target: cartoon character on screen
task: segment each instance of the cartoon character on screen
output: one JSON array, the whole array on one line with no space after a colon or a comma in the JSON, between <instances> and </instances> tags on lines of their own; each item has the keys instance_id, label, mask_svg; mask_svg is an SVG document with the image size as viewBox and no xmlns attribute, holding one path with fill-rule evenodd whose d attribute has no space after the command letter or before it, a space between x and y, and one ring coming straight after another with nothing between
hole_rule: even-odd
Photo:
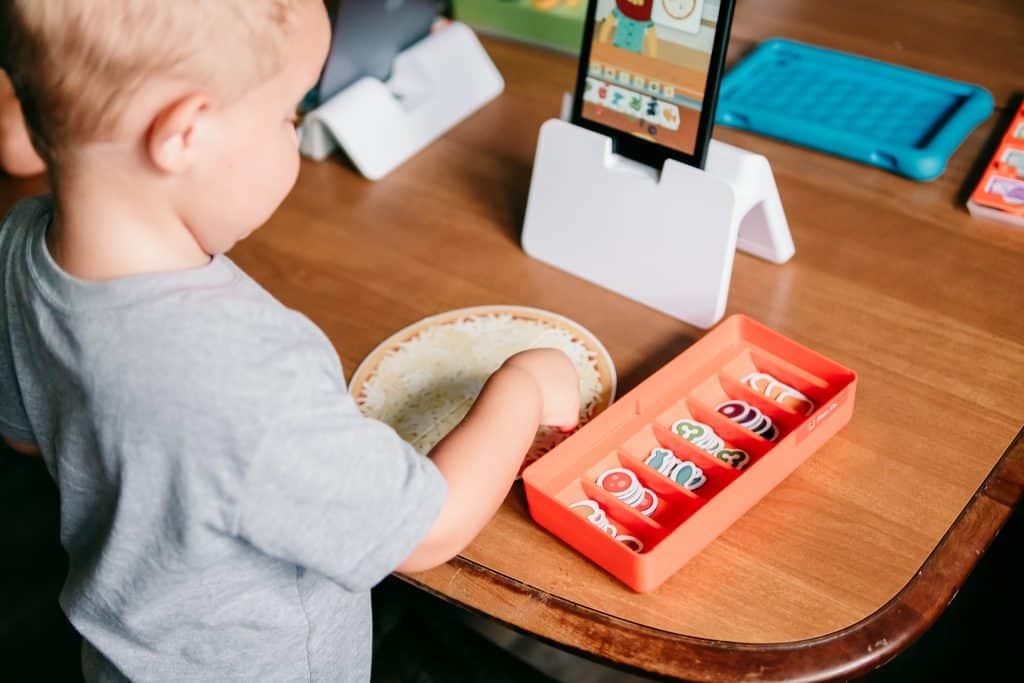
<instances>
[{"instance_id":1,"label":"cartoon character on screen","mask_svg":"<svg viewBox=\"0 0 1024 683\"><path fill-rule=\"evenodd\" d=\"M602 43L611 43L616 47L652 57L657 57L657 38L652 18L654 0L616 0L616 5L602 22L596 39Z\"/></svg>"}]
</instances>

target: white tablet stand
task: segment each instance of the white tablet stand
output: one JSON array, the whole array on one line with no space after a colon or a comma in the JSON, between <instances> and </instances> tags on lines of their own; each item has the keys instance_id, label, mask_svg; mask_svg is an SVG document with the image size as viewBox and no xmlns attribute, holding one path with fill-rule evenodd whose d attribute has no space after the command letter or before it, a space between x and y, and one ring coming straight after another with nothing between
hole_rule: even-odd
<instances>
[{"instance_id":1,"label":"white tablet stand","mask_svg":"<svg viewBox=\"0 0 1024 683\"><path fill-rule=\"evenodd\" d=\"M701 328L710 328L724 316L736 248L780 265L790 259L796 251L767 158L712 139L704 171L673 160L666 160L659 176L658 170L614 154L610 137L555 119L543 123L540 132L521 242L527 254Z\"/></svg>"},{"instance_id":2,"label":"white tablet stand","mask_svg":"<svg viewBox=\"0 0 1024 683\"><path fill-rule=\"evenodd\" d=\"M502 92L505 82L472 30L462 23L453 22L400 53L395 60L391 77L386 83L370 76L360 79L305 116L302 126L300 148L303 154L316 160L323 160L340 146L361 174L374 181L381 178Z\"/></svg>"}]
</instances>

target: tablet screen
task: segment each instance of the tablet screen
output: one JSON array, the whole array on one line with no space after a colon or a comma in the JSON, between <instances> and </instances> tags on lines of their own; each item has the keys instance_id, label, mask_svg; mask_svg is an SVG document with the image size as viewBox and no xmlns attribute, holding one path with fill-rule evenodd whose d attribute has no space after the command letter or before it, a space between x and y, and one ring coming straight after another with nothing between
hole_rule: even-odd
<instances>
[{"instance_id":1,"label":"tablet screen","mask_svg":"<svg viewBox=\"0 0 1024 683\"><path fill-rule=\"evenodd\" d=\"M720 0L593 0L596 4L583 97L581 112L583 118L689 155L697 153L702 108L708 103L705 98L719 23Z\"/></svg>"}]
</instances>

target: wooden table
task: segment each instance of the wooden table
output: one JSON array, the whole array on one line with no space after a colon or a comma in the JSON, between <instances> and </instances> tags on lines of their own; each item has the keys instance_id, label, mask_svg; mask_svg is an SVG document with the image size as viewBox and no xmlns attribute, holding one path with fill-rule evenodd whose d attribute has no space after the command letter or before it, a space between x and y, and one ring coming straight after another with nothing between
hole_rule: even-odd
<instances>
[{"instance_id":1,"label":"wooden table","mask_svg":"<svg viewBox=\"0 0 1024 683\"><path fill-rule=\"evenodd\" d=\"M767 155L773 166L798 248L793 261L778 267L740 253L736 260L728 312L743 312L857 370L861 379L853 422L653 595L634 594L531 522L518 484L492 522L459 558L436 570L404 578L417 586L549 641L646 672L697 680L815 680L860 674L895 656L935 620L1005 521L1024 483L1024 315L1024 232L970 218L963 205L1020 80L1024 54L1024 6L1017 0L964 3L785 0L743 0L737 9L730 53L731 63L761 40L778 34L985 85L1000 108L956 153L942 178L923 184L819 153L721 128L717 138ZM612 352L624 393L702 335L698 330L526 257L518 243L538 126L558 111L562 92L572 87L575 60L538 49L488 39L485 44L508 81L506 94L378 184L365 181L340 162L305 163L298 186L269 224L231 253L238 263L285 303L307 313L334 341L349 373L376 344L399 328L429 314L468 305L504 303L534 305L572 317L596 333ZM2 205L43 188L41 179L0 183Z\"/></svg>"}]
</instances>

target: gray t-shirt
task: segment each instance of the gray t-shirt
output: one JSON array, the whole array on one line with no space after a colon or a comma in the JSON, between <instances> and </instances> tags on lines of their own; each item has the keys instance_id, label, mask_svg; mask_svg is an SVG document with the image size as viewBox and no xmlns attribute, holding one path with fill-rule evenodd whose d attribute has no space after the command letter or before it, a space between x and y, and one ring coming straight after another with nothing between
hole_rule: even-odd
<instances>
[{"instance_id":1,"label":"gray t-shirt","mask_svg":"<svg viewBox=\"0 0 1024 683\"><path fill-rule=\"evenodd\" d=\"M339 359L325 335L305 317L284 307L223 256L196 270L89 284L66 275L49 256L44 237L53 212L49 197L20 201L0 226L0 434L38 446L61 495L61 539L71 561L60 604L85 639L82 664L88 680L231 681L368 680L371 661L370 588L394 570L418 544L438 514L447 490L439 471L384 424L362 417L346 391Z\"/></svg>"}]
</instances>

